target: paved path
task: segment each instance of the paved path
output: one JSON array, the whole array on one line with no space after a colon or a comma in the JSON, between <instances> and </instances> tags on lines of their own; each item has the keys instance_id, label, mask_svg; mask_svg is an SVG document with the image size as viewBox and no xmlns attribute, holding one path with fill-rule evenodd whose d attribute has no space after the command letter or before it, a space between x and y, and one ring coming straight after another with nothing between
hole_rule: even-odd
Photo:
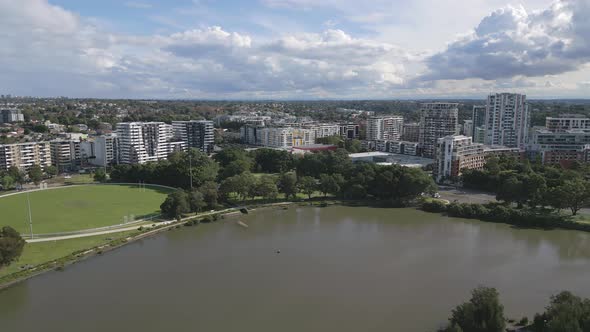
<instances>
[{"instance_id":1,"label":"paved path","mask_svg":"<svg viewBox=\"0 0 590 332\"><path fill-rule=\"evenodd\" d=\"M459 188L457 189L448 187L444 187L439 189L440 198L451 202L456 201L463 203L476 203L483 204L496 201L495 194L479 191L469 189Z\"/></svg>"},{"instance_id":2,"label":"paved path","mask_svg":"<svg viewBox=\"0 0 590 332\"><path fill-rule=\"evenodd\" d=\"M54 241L64 240L78 238L93 236L110 234L123 232L137 230L139 227L154 224L158 226L164 226L176 223L180 224L183 222L196 217L202 217L214 214L221 213L226 213L235 211L239 211L239 208L230 208L224 210L216 211L212 211L200 214L196 216L191 216L183 219L179 222L175 220L171 220L160 222L147 222L144 224L137 224L133 226L119 228L106 230L91 230L88 232L78 234L68 235L49 237L42 237L31 239L26 240L27 243L34 243Z\"/></svg>"}]
</instances>

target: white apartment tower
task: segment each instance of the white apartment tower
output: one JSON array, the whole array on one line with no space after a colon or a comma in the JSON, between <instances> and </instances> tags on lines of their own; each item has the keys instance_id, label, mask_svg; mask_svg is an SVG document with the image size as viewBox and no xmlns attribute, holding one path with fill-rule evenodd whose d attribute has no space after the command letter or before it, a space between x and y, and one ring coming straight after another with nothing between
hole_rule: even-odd
<instances>
[{"instance_id":1,"label":"white apartment tower","mask_svg":"<svg viewBox=\"0 0 590 332\"><path fill-rule=\"evenodd\" d=\"M526 99L526 95L521 94L503 93L490 94L487 99L485 121L485 145L500 145L515 148L523 148L528 141L528 131L530 120L528 106Z\"/></svg>"},{"instance_id":2,"label":"white apartment tower","mask_svg":"<svg viewBox=\"0 0 590 332\"><path fill-rule=\"evenodd\" d=\"M192 120L190 121L173 121L172 123L175 139L183 142L190 148L195 148L206 153L212 153L214 144L214 125L212 121L198 120Z\"/></svg>"},{"instance_id":3,"label":"white apartment tower","mask_svg":"<svg viewBox=\"0 0 590 332\"><path fill-rule=\"evenodd\" d=\"M119 140L119 162L125 164L144 163L166 159L169 152L169 141L173 138L172 130L172 126L161 122L129 122L127 123L119 123L116 128L117 136Z\"/></svg>"},{"instance_id":4,"label":"white apartment tower","mask_svg":"<svg viewBox=\"0 0 590 332\"><path fill-rule=\"evenodd\" d=\"M421 116L419 137L419 141L422 151L422 155L429 158L434 157L437 143L439 138L458 134L459 129L458 118L458 104L454 103L425 103L421 105Z\"/></svg>"},{"instance_id":5,"label":"white apartment tower","mask_svg":"<svg viewBox=\"0 0 590 332\"><path fill-rule=\"evenodd\" d=\"M370 117L367 121L367 140L386 140L395 141L400 140L403 130L404 122L403 117L399 116L382 116L380 117Z\"/></svg>"}]
</instances>

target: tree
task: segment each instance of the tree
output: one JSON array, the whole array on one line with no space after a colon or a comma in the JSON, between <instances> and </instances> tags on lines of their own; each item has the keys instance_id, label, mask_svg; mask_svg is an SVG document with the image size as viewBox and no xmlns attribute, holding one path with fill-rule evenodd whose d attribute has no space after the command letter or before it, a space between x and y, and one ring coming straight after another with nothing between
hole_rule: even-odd
<instances>
[{"instance_id":1,"label":"tree","mask_svg":"<svg viewBox=\"0 0 590 332\"><path fill-rule=\"evenodd\" d=\"M52 178L58 174L58 171L56 167L54 166L47 166L45 169L46 174L51 178Z\"/></svg>"},{"instance_id":2,"label":"tree","mask_svg":"<svg viewBox=\"0 0 590 332\"><path fill-rule=\"evenodd\" d=\"M271 176L265 176L260 178L257 184L257 195L262 196L265 200L275 199L278 195L278 188L275 179Z\"/></svg>"},{"instance_id":3,"label":"tree","mask_svg":"<svg viewBox=\"0 0 590 332\"><path fill-rule=\"evenodd\" d=\"M19 171L21 170L15 166L11 166L8 170L8 175L13 178L16 183L18 184L22 184L24 181L24 176L23 172Z\"/></svg>"},{"instance_id":4,"label":"tree","mask_svg":"<svg viewBox=\"0 0 590 332\"><path fill-rule=\"evenodd\" d=\"M293 167L293 156L289 152L280 150L268 149L259 149L250 153L254 156L255 164L254 168L256 172L273 173L281 173L290 171Z\"/></svg>"},{"instance_id":5,"label":"tree","mask_svg":"<svg viewBox=\"0 0 590 332\"><path fill-rule=\"evenodd\" d=\"M12 262L18 259L22 253L25 243L25 241L16 230L8 226L4 226L0 231L0 267L8 265Z\"/></svg>"},{"instance_id":6,"label":"tree","mask_svg":"<svg viewBox=\"0 0 590 332\"><path fill-rule=\"evenodd\" d=\"M309 176L305 176L305 177L300 178L298 182L298 187L300 191L308 196L308 199L311 199L311 195L317 190L317 182L314 178Z\"/></svg>"},{"instance_id":7,"label":"tree","mask_svg":"<svg viewBox=\"0 0 590 332\"><path fill-rule=\"evenodd\" d=\"M189 200L190 210L197 213L203 211L201 210L207 206L207 204L204 199L204 195L198 190L193 190L189 195Z\"/></svg>"},{"instance_id":8,"label":"tree","mask_svg":"<svg viewBox=\"0 0 590 332\"><path fill-rule=\"evenodd\" d=\"M218 200L218 187L217 183L210 181L208 181L199 187L199 191L202 193L204 201L206 202L208 208L213 209L217 208Z\"/></svg>"},{"instance_id":9,"label":"tree","mask_svg":"<svg viewBox=\"0 0 590 332\"><path fill-rule=\"evenodd\" d=\"M249 196L251 196L253 186L255 186L256 180L250 173L245 173L233 176L223 180L220 186L220 190L227 201L231 193L235 193L239 199L243 201Z\"/></svg>"},{"instance_id":10,"label":"tree","mask_svg":"<svg viewBox=\"0 0 590 332\"><path fill-rule=\"evenodd\" d=\"M560 191L563 196L563 199L566 205L571 211L574 217L580 209L587 203L590 197L590 189L588 183L580 179L566 180L561 187Z\"/></svg>"},{"instance_id":11,"label":"tree","mask_svg":"<svg viewBox=\"0 0 590 332\"><path fill-rule=\"evenodd\" d=\"M107 179L107 175L104 169L102 168L98 168L94 173L94 177L93 175L94 181L103 183L104 181L105 183Z\"/></svg>"},{"instance_id":12,"label":"tree","mask_svg":"<svg viewBox=\"0 0 590 332\"><path fill-rule=\"evenodd\" d=\"M542 315L536 314L533 325L533 331L538 332L581 332L590 331L590 300L578 297L569 292L565 291L551 297L550 304Z\"/></svg>"},{"instance_id":13,"label":"tree","mask_svg":"<svg viewBox=\"0 0 590 332\"><path fill-rule=\"evenodd\" d=\"M2 177L2 186L3 190L9 190L13 188L15 183L14 179L9 175L6 175Z\"/></svg>"},{"instance_id":14,"label":"tree","mask_svg":"<svg viewBox=\"0 0 590 332\"><path fill-rule=\"evenodd\" d=\"M340 186L337 181L335 177L328 174L321 174L320 177L318 189L324 194L324 197L328 195L329 194L337 194L340 190Z\"/></svg>"},{"instance_id":15,"label":"tree","mask_svg":"<svg viewBox=\"0 0 590 332\"><path fill-rule=\"evenodd\" d=\"M523 182L519 180L516 176L511 176L502 181L497 193L496 198L505 202L509 204L515 202L519 204L520 208L522 204L522 201L526 200L526 194L524 191L524 186Z\"/></svg>"},{"instance_id":16,"label":"tree","mask_svg":"<svg viewBox=\"0 0 590 332\"><path fill-rule=\"evenodd\" d=\"M286 199L290 197L296 198L297 190L297 177L292 173L285 173L280 176L278 187L279 187L279 191L285 195Z\"/></svg>"},{"instance_id":17,"label":"tree","mask_svg":"<svg viewBox=\"0 0 590 332\"><path fill-rule=\"evenodd\" d=\"M505 328L505 320L503 312L503 307L499 301L499 294L495 288L479 287L472 291L472 296L469 302L464 303L456 307L453 311L450 319L450 326L455 325L460 328L458 331L475 332L502 332Z\"/></svg>"},{"instance_id":18,"label":"tree","mask_svg":"<svg viewBox=\"0 0 590 332\"><path fill-rule=\"evenodd\" d=\"M188 196L186 192L182 190L178 190L170 194L169 194L165 201L160 206L162 213L168 217L175 218L180 221L183 213L187 213L190 212L190 206Z\"/></svg>"},{"instance_id":19,"label":"tree","mask_svg":"<svg viewBox=\"0 0 590 332\"><path fill-rule=\"evenodd\" d=\"M247 172L252 169L252 162L248 157L243 159L235 160L224 166L221 172L220 176L222 179Z\"/></svg>"},{"instance_id":20,"label":"tree","mask_svg":"<svg viewBox=\"0 0 590 332\"><path fill-rule=\"evenodd\" d=\"M36 164L30 168L30 169L28 174L31 181L32 181L36 184L34 185L39 185L39 184L43 178L43 172L40 166Z\"/></svg>"}]
</instances>

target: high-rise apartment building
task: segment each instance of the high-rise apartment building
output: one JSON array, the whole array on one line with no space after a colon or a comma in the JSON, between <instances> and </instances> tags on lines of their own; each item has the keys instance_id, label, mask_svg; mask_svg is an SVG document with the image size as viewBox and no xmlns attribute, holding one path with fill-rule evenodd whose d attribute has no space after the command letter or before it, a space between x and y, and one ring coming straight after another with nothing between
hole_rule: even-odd
<instances>
[{"instance_id":1,"label":"high-rise apartment building","mask_svg":"<svg viewBox=\"0 0 590 332\"><path fill-rule=\"evenodd\" d=\"M175 139L186 143L187 147L199 149L201 151L207 153L212 153L214 145L214 125L212 121L198 120L193 120L189 121L173 121L172 124L174 131L174 137Z\"/></svg>"},{"instance_id":2,"label":"high-rise apartment building","mask_svg":"<svg viewBox=\"0 0 590 332\"><path fill-rule=\"evenodd\" d=\"M528 106L525 95L508 93L499 93L495 94L490 94L487 99L485 122L485 145L500 145L508 147L512 147L523 148L528 141L528 131L530 120Z\"/></svg>"},{"instance_id":3,"label":"high-rise apartment building","mask_svg":"<svg viewBox=\"0 0 590 332\"><path fill-rule=\"evenodd\" d=\"M418 123L404 123L403 128L402 140L410 142L418 142L419 140L420 128L420 124Z\"/></svg>"},{"instance_id":4,"label":"high-rise apartment building","mask_svg":"<svg viewBox=\"0 0 590 332\"><path fill-rule=\"evenodd\" d=\"M119 142L119 162L125 164L144 163L166 159L169 153L169 142L173 139L172 126L161 122L129 122L127 123L119 123L116 129Z\"/></svg>"},{"instance_id":5,"label":"high-rise apartment building","mask_svg":"<svg viewBox=\"0 0 590 332\"><path fill-rule=\"evenodd\" d=\"M403 117L399 116L382 116L378 117L370 117L367 121L367 140L400 140L403 130L403 126L404 122Z\"/></svg>"},{"instance_id":6,"label":"high-rise apartment building","mask_svg":"<svg viewBox=\"0 0 590 332\"><path fill-rule=\"evenodd\" d=\"M470 133L465 133L466 136L471 136L474 143L484 143L485 137L485 132L486 106L484 105L473 106L472 117L472 124Z\"/></svg>"},{"instance_id":7,"label":"high-rise apartment building","mask_svg":"<svg viewBox=\"0 0 590 332\"><path fill-rule=\"evenodd\" d=\"M439 138L458 134L459 125L458 124L458 104L454 103L425 103L421 105L421 116L419 137L419 141L422 151L422 155L429 158L434 157L437 143Z\"/></svg>"},{"instance_id":8,"label":"high-rise apartment building","mask_svg":"<svg viewBox=\"0 0 590 332\"><path fill-rule=\"evenodd\" d=\"M49 142L31 142L29 143L24 143L0 145L0 170L7 170L13 166L17 167L20 171L28 171L32 165L38 165L44 168L52 165L51 150Z\"/></svg>"}]
</instances>

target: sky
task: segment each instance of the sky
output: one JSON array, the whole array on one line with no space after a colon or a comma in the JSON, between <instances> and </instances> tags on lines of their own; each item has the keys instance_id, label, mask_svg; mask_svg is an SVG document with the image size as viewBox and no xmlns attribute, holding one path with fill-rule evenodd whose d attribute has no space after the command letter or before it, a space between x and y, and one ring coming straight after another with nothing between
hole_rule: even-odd
<instances>
[{"instance_id":1,"label":"sky","mask_svg":"<svg viewBox=\"0 0 590 332\"><path fill-rule=\"evenodd\" d=\"M524 92L531 98L590 98L590 0L233 0L0 0L0 94L48 97L227 99L378 99L483 98L491 92Z\"/></svg>"}]
</instances>

